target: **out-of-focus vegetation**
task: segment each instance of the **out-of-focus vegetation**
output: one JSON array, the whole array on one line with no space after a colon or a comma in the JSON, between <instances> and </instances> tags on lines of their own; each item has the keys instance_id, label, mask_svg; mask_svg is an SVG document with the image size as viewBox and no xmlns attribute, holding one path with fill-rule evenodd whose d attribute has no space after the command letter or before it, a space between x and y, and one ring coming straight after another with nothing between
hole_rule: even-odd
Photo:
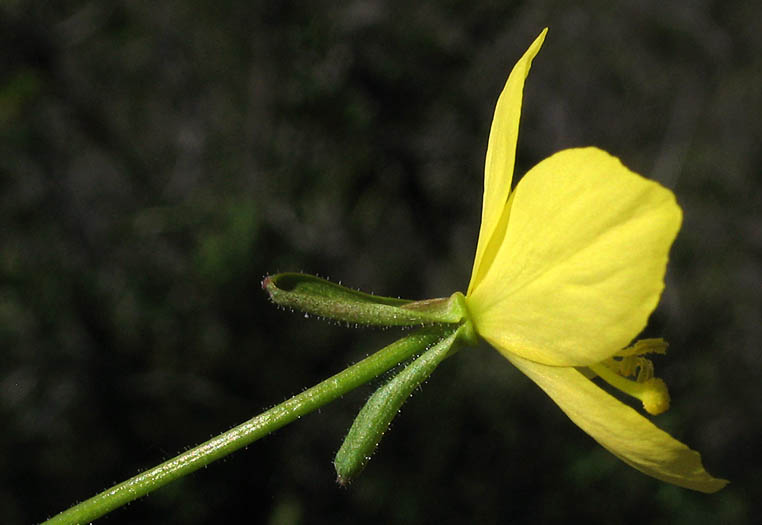
<instances>
[{"instance_id":1,"label":"out-of-focus vegetation","mask_svg":"<svg viewBox=\"0 0 762 525\"><path fill-rule=\"evenodd\" d=\"M4 2L0 12L0 457L0 506L4 523L36 522L286 398L396 338L394 332L348 329L278 310L267 302L259 284L265 273L299 270L327 276L368 291L419 298L447 295L467 285L479 222L483 158L494 102L513 63L546 24L551 30L528 80L518 155L518 174L563 147L595 144L620 156L632 168L674 189L686 217L674 248L664 297L646 333L670 340L670 354L656 364L670 386L674 407L656 422L702 452L708 471L733 483L712 497L661 484L624 466L573 425L538 389L486 345L450 358L405 407L365 472L348 490L335 486L331 460L370 388L364 388L241 452L109 516L108 523L209 523L235 517L258 523L537 523L585 518L593 523L751 523L759 520L760 483L762 304L762 88L762 9L757 2L596 2L571 9L566 2L309 2L169 2Z\"/></svg>"}]
</instances>

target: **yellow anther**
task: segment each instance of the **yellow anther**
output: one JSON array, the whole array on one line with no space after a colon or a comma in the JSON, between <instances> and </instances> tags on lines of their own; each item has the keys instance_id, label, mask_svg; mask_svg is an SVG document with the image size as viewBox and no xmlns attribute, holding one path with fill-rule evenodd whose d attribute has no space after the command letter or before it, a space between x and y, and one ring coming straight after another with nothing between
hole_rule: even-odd
<instances>
[{"instance_id":1,"label":"yellow anther","mask_svg":"<svg viewBox=\"0 0 762 525\"><path fill-rule=\"evenodd\" d=\"M642 339L637 341L632 345L617 352L616 356L622 357L633 356L637 356L652 353L661 354L665 354L669 344L661 338L650 338L648 339Z\"/></svg>"},{"instance_id":2,"label":"yellow anther","mask_svg":"<svg viewBox=\"0 0 762 525\"><path fill-rule=\"evenodd\" d=\"M648 354L665 354L668 344L662 339L656 338L639 340L629 347L619 351L612 357L606 360L601 363L609 368L621 376L627 378L635 376L638 383L645 383L654 377L654 367L651 360L642 356Z\"/></svg>"},{"instance_id":3,"label":"yellow anther","mask_svg":"<svg viewBox=\"0 0 762 525\"><path fill-rule=\"evenodd\" d=\"M633 355L633 356L620 357L616 356L606 360L602 363L624 377L631 377L637 375L637 382L644 382L653 377L654 368L652 363L649 359L642 357Z\"/></svg>"}]
</instances>

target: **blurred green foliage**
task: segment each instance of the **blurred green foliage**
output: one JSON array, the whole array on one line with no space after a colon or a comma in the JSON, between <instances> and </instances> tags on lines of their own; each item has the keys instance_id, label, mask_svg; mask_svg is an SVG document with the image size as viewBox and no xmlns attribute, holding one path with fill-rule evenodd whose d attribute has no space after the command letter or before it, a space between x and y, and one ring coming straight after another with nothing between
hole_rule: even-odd
<instances>
[{"instance_id":1,"label":"blurred green foliage","mask_svg":"<svg viewBox=\"0 0 762 525\"><path fill-rule=\"evenodd\" d=\"M0 290L0 504L4 523L32 523L217 433L339 370L396 337L385 331L346 329L277 310L259 288L265 273L307 271L380 294L422 298L448 295L467 283L478 229L483 159L494 102L512 65L544 25L551 31L528 79L518 157L518 174L559 148L594 144L613 152L634 169L674 189L685 212L685 224L673 250L666 291L646 333L670 340L670 354L656 366L671 388L674 408L656 421L702 453L709 471L733 482L719 495L704 496L660 483L627 468L578 430L538 389L487 346L460 354L443 365L405 407L365 472L348 490L336 488L331 460L369 389L363 389L226 460L112 514L109 523L206 523L237 518L260 523L536 523L582 519L595 523L753 523L762 500L759 462L762 247L762 35L758 2L594 2L574 7L564 2L239 2L5 2L0 10Z\"/></svg>"}]
</instances>

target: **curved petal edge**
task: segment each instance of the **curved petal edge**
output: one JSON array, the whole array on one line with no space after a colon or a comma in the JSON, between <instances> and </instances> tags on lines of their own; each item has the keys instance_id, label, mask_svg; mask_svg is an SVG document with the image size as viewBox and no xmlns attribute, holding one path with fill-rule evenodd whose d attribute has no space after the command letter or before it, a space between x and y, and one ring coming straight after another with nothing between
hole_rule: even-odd
<instances>
[{"instance_id":1,"label":"curved petal edge","mask_svg":"<svg viewBox=\"0 0 762 525\"><path fill-rule=\"evenodd\" d=\"M497 247L491 241L493 233L498 226L505 211L513 174L524 86L532 61L541 48L548 30L546 27L530 46L513 68L497 102L490 131L486 156L482 216L475 258L468 292L469 294L483 276L493 257Z\"/></svg>"},{"instance_id":2,"label":"curved petal edge","mask_svg":"<svg viewBox=\"0 0 762 525\"><path fill-rule=\"evenodd\" d=\"M729 481L711 476L704 468L699 454L654 425L651 421L604 391L574 368L552 367L514 357L508 358L511 362L548 394L573 422L609 451L627 464L644 473L657 479L686 488L707 493L719 491L727 485Z\"/></svg>"},{"instance_id":3,"label":"curved petal edge","mask_svg":"<svg viewBox=\"0 0 762 525\"><path fill-rule=\"evenodd\" d=\"M478 333L500 350L534 361L554 366L585 366L602 361L631 342L645 326L661 295L670 248L680 228L682 212L670 190L629 170L615 157L597 148L575 148L561 151L542 161L528 172L511 195L510 216L496 256L484 278L466 299Z\"/></svg>"}]
</instances>

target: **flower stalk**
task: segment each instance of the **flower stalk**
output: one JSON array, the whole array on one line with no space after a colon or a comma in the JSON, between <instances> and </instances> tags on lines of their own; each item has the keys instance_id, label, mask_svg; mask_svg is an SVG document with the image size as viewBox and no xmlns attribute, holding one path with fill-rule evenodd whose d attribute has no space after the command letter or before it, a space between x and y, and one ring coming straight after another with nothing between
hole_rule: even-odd
<instances>
[{"instance_id":1,"label":"flower stalk","mask_svg":"<svg viewBox=\"0 0 762 525\"><path fill-rule=\"evenodd\" d=\"M51 525L87 523L117 508L141 497L167 484L238 450L334 400L344 394L369 381L436 343L445 335L446 330L437 326L421 329L387 346L352 366L249 420L163 463L109 488L55 516L44 523Z\"/></svg>"}]
</instances>

